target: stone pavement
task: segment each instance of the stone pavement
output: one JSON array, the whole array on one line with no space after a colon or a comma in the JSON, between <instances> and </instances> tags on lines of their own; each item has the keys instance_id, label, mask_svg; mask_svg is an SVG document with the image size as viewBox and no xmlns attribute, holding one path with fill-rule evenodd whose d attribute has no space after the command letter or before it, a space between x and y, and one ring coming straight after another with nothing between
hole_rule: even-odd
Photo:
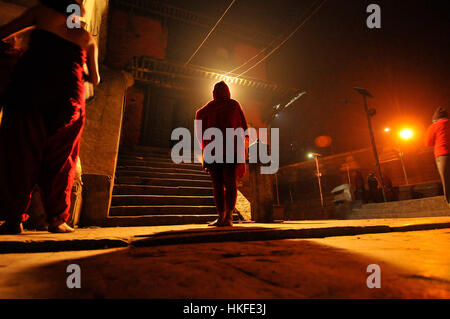
<instances>
[{"instance_id":1,"label":"stone pavement","mask_svg":"<svg viewBox=\"0 0 450 319\"><path fill-rule=\"evenodd\" d=\"M20 235L0 236L0 298L165 298L186 299L207 298L241 299L288 298L450 298L449 236L450 217L425 218L360 220L294 221L269 224L242 223L230 228L211 228L206 225L187 225L147 227L85 228L70 234L52 234L45 232L27 232ZM375 263L381 267L381 289L368 289L366 280L368 276L367 266ZM77 264L81 270L81 289L67 288L68 265Z\"/></svg>"},{"instance_id":2,"label":"stone pavement","mask_svg":"<svg viewBox=\"0 0 450 319\"><path fill-rule=\"evenodd\" d=\"M6 254L0 255L0 298L118 298L185 299L173 312L180 314L176 318L188 318L182 315L182 306L187 305L195 299L248 299L357 298L440 298L446 299L450 297L449 258L449 229L422 231L397 232L311 239L294 239L216 243L183 244L152 247L131 247L83 251ZM381 287L376 289L367 287L368 265L379 265L381 273ZM72 290L66 285L69 278L68 267L75 264L80 267L80 287ZM304 311L300 304L297 311ZM270 315L266 318L281 318Z\"/></svg>"},{"instance_id":3,"label":"stone pavement","mask_svg":"<svg viewBox=\"0 0 450 319\"><path fill-rule=\"evenodd\" d=\"M0 254L11 253L40 252L75 251L114 248L131 246L136 247L158 246L180 244L219 242L238 242L306 238L320 238L340 236L425 230L450 228L450 217L429 217L425 218L383 219L361 220L326 220L304 221L286 221L282 223L245 223L237 224L233 227L217 228L212 228L205 225L182 225L138 227L84 228L77 229L75 233L65 234L54 234L38 231L28 231L19 235L6 235L0 236Z\"/></svg>"}]
</instances>

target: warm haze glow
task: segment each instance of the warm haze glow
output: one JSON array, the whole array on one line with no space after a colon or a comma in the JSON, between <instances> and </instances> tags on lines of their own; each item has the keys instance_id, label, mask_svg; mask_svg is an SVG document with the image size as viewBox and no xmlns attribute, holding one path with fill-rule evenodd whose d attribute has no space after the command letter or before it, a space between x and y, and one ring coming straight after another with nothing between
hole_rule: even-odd
<instances>
[{"instance_id":1,"label":"warm haze glow","mask_svg":"<svg viewBox=\"0 0 450 319\"><path fill-rule=\"evenodd\" d=\"M411 138L412 138L413 134L413 131L409 129L402 129L399 134L402 139L407 140Z\"/></svg>"}]
</instances>

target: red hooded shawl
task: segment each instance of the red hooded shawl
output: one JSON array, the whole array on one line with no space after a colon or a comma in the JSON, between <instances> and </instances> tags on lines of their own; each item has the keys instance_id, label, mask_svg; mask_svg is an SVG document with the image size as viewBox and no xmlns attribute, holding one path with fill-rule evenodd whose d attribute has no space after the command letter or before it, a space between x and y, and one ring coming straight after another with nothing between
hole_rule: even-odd
<instances>
[{"instance_id":1,"label":"red hooded shawl","mask_svg":"<svg viewBox=\"0 0 450 319\"><path fill-rule=\"evenodd\" d=\"M442 118L437 121L431 125L428 129L427 133L426 144L427 146L434 147L434 153L435 157L446 155L450 155L450 120L446 118Z\"/></svg>"},{"instance_id":2,"label":"red hooded shawl","mask_svg":"<svg viewBox=\"0 0 450 319\"><path fill-rule=\"evenodd\" d=\"M202 150L212 141L203 139L204 132L209 128L217 128L223 133L223 148L224 159L225 161L226 147L226 129L231 128L235 129L242 128L245 132L248 128L246 119L240 104L236 101L230 98L231 95L228 87L223 81L216 84L213 93L214 99L196 112L195 120L202 120L202 129L200 133L200 127L196 127L196 137L202 148ZM240 179L244 175L246 170L245 159L245 138L243 134L240 138L235 139L234 158L244 163L237 163L237 175ZM238 148L236 144L236 139L238 143L244 143ZM208 163L203 160L204 167L208 167Z\"/></svg>"}]
</instances>

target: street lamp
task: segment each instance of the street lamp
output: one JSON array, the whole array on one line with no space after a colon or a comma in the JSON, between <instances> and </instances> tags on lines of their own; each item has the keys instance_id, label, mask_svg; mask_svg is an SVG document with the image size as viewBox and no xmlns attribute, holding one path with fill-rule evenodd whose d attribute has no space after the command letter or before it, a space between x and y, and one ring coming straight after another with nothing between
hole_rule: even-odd
<instances>
[{"instance_id":1,"label":"street lamp","mask_svg":"<svg viewBox=\"0 0 450 319\"><path fill-rule=\"evenodd\" d=\"M408 186L409 185L408 178L404 162L404 157L403 159L404 154L402 150L400 148L398 141L397 141L394 148L393 148L398 154L402 168L404 176L406 186ZM404 128L398 132L398 136L402 139L406 141L410 139L414 136L414 132L410 129L408 128ZM389 131L391 130L387 131L385 128L385 132L391 132Z\"/></svg>"},{"instance_id":2,"label":"street lamp","mask_svg":"<svg viewBox=\"0 0 450 319\"><path fill-rule=\"evenodd\" d=\"M413 131L407 128L404 129L403 129L399 132L399 136L404 140L408 140L412 138L414 134ZM400 150L398 150L399 156L401 163L405 179L406 186L408 186L409 185L406 170L404 163L403 157L404 153Z\"/></svg>"},{"instance_id":3,"label":"street lamp","mask_svg":"<svg viewBox=\"0 0 450 319\"><path fill-rule=\"evenodd\" d=\"M376 111L373 109L369 109L367 105L367 97L373 98L373 97L366 89L362 88L355 87L354 89L360 94L361 94L363 98L365 111L367 116L369 132L373 151L379 176L381 183L383 183L381 168L379 160L374 136L372 128L371 120L371 116L375 115ZM383 186L382 190L383 198L384 202L387 202L385 191Z\"/></svg>"},{"instance_id":4,"label":"street lamp","mask_svg":"<svg viewBox=\"0 0 450 319\"><path fill-rule=\"evenodd\" d=\"M316 176L317 174L319 188L321 201L321 206L324 207L324 201L322 188L321 181L321 174L319 166L319 157L323 156L322 155L318 153L310 153L309 152L308 157L312 159L313 158L315 159L316 171Z\"/></svg>"},{"instance_id":5,"label":"street lamp","mask_svg":"<svg viewBox=\"0 0 450 319\"><path fill-rule=\"evenodd\" d=\"M404 155L402 151L398 149L398 153L401 163L404 175L406 186L410 185L409 184L407 175L406 170L404 163L403 156Z\"/></svg>"},{"instance_id":6,"label":"street lamp","mask_svg":"<svg viewBox=\"0 0 450 319\"><path fill-rule=\"evenodd\" d=\"M413 135L413 131L407 128L403 129L399 132L400 137L405 140L407 140L411 139Z\"/></svg>"}]
</instances>

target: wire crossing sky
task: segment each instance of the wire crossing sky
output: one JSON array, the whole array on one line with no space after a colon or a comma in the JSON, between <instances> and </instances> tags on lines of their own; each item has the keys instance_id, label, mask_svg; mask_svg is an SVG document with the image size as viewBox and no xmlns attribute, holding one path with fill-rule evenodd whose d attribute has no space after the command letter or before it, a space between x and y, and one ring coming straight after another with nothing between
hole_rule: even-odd
<instances>
[{"instance_id":1,"label":"wire crossing sky","mask_svg":"<svg viewBox=\"0 0 450 319\"><path fill-rule=\"evenodd\" d=\"M281 39L281 34L277 39L273 40L269 45L261 50L255 55L251 58L242 64L237 67L236 67L225 74L226 75L233 73L238 70L250 63L252 61L263 53L270 49L278 40L279 39ZM316 3L321 0L319 0L315 2L307 9L313 8ZM302 20L304 17L304 15L302 15L301 18Z\"/></svg>"},{"instance_id":2,"label":"wire crossing sky","mask_svg":"<svg viewBox=\"0 0 450 319\"><path fill-rule=\"evenodd\" d=\"M234 77L238 78L244 75L264 61L269 57L283 45L313 16L317 13L320 8L324 5L327 0L323 0L311 13L311 14L306 17L285 39L277 46L273 49L265 56L260 60L246 70L240 73L240 74ZM266 50L268 48L266 48L253 57L242 65L227 73L233 72L233 71L238 69L247 64L252 60L258 56L262 52Z\"/></svg>"},{"instance_id":3,"label":"wire crossing sky","mask_svg":"<svg viewBox=\"0 0 450 319\"><path fill-rule=\"evenodd\" d=\"M185 64L189 64L209 37L216 28L223 18L233 5L234 4L236 0L232 0L232 1L228 7L216 23L199 46L187 61Z\"/></svg>"}]
</instances>

